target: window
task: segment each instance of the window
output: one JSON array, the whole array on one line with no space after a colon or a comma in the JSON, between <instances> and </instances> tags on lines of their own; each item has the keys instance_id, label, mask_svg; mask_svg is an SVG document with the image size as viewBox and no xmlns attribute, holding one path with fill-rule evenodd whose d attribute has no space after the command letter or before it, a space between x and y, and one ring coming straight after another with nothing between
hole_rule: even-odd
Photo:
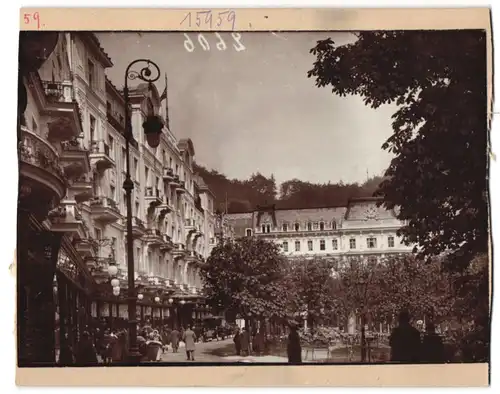
<instances>
[{"instance_id":1,"label":"window","mask_svg":"<svg viewBox=\"0 0 500 394\"><path fill-rule=\"evenodd\" d=\"M300 251L300 245L301 247L300 242L301 241L295 241L295 251L298 252Z\"/></svg>"},{"instance_id":2,"label":"window","mask_svg":"<svg viewBox=\"0 0 500 394\"><path fill-rule=\"evenodd\" d=\"M95 80L95 68L94 63L90 60L88 60L88 71L87 69L88 75L87 74L88 83L89 87L94 88Z\"/></svg>"},{"instance_id":3,"label":"window","mask_svg":"<svg viewBox=\"0 0 500 394\"><path fill-rule=\"evenodd\" d=\"M95 141L96 122L96 120L91 114L90 117L90 141L93 142Z\"/></svg>"},{"instance_id":4,"label":"window","mask_svg":"<svg viewBox=\"0 0 500 394\"><path fill-rule=\"evenodd\" d=\"M32 120L32 131L35 133L37 133L38 127L37 123L33 117Z\"/></svg>"},{"instance_id":5,"label":"window","mask_svg":"<svg viewBox=\"0 0 500 394\"><path fill-rule=\"evenodd\" d=\"M376 248L376 238L372 237L368 237L370 238L367 238L367 248Z\"/></svg>"},{"instance_id":6,"label":"window","mask_svg":"<svg viewBox=\"0 0 500 394\"><path fill-rule=\"evenodd\" d=\"M111 114L112 110L112 106L110 102L108 101L106 104L107 108L107 112Z\"/></svg>"},{"instance_id":7,"label":"window","mask_svg":"<svg viewBox=\"0 0 500 394\"><path fill-rule=\"evenodd\" d=\"M149 168L147 167L145 167L145 180L146 186L149 186Z\"/></svg>"},{"instance_id":8,"label":"window","mask_svg":"<svg viewBox=\"0 0 500 394\"><path fill-rule=\"evenodd\" d=\"M109 155L113 160L114 158L114 141L113 137L109 136L108 136L109 154Z\"/></svg>"},{"instance_id":9,"label":"window","mask_svg":"<svg viewBox=\"0 0 500 394\"><path fill-rule=\"evenodd\" d=\"M333 250L337 250L338 248L338 241L337 239L333 239L332 242L332 248Z\"/></svg>"},{"instance_id":10,"label":"window","mask_svg":"<svg viewBox=\"0 0 500 394\"><path fill-rule=\"evenodd\" d=\"M162 165L165 166L166 164L166 153L164 148L162 151Z\"/></svg>"},{"instance_id":11,"label":"window","mask_svg":"<svg viewBox=\"0 0 500 394\"><path fill-rule=\"evenodd\" d=\"M327 248L326 247L325 240L320 240L320 250L323 251Z\"/></svg>"},{"instance_id":12,"label":"window","mask_svg":"<svg viewBox=\"0 0 500 394\"><path fill-rule=\"evenodd\" d=\"M288 230L288 226L286 223L282 225L282 230L283 232L287 232Z\"/></svg>"},{"instance_id":13,"label":"window","mask_svg":"<svg viewBox=\"0 0 500 394\"><path fill-rule=\"evenodd\" d=\"M136 181L137 179L138 177L139 179L138 172L139 165L138 163L138 159L136 158L134 158L134 168L132 170L135 175Z\"/></svg>"},{"instance_id":14,"label":"window","mask_svg":"<svg viewBox=\"0 0 500 394\"><path fill-rule=\"evenodd\" d=\"M337 226L335 219L333 222L332 220L332 229L335 230L336 230Z\"/></svg>"},{"instance_id":15,"label":"window","mask_svg":"<svg viewBox=\"0 0 500 394\"><path fill-rule=\"evenodd\" d=\"M270 228L271 228L269 224L266 226L267 233L270 233Z\"/></svg>"},{"instance_id":16,"label":"window","mask_svg":"<svg viewBox=\"0 0 500 394\"><path fill-rule=\"evenodd\" d=\"M179 173L179 166L180 165L176 164L176 168L175 173L177 176Z\"/></svg>"},{"instance_id":17,"label":"window","mask_svg":"<svg viewBox=\"0 0 500 394\"><path fill-rule=\"evenodd\" d=\"M265 225L262 225L262 233L265 233L266 230Z\"/></svg>"},{"instance_id":18,"label":"window","mask_svg":"<svg viewBox=\"0 0 500 394\"><path fill-rule=\"evenodd\" d=\"M172 165L173 163L172 158L169 158L169 166L172 170Z\"/></svg>"},{"instance_id":19,"label":"window","mask_svg":"<svg viewBox=\"0 0 500 394\"><path fill-rule=\"evenodd\" d=\"M308 240L308 251L313 251L313 242L312 240Z\"/></svg>"},{"instance_id":20,"label":"window","mask_svg":"<svg viewBox=\"0 0 500 394\"><path fill-rule=\"evenodd\" d=\"M389 236L388 239L388 247L393 248L394 246L394 238L393 236Z\"/></svg>"},{"instance_id":21,"label":"window","mask_svg":"<svg viewBox=\"0 0 500 394\"><path fill-rule=\"evenodd\" d=\"M319 227L320 225L320 231L323 231L325 227L324 222L320 222Z\"/></svg>"},{"instance_id":22,"label":"window","mask_svg":"<svg viewBox=\"0 0 500 394\"><path fill-rule=\"evenodd\" d=\"M116 188L114 186L110 186L110 198L114 201L116 201Z\"/></svg>"},{"instance_id":23,"label":"window","mask_svg":"<svg viewBox=\"0 0 500 394\"><path fill-rule=\"evenodd\" d=\"M122 148L122 157L123 169L127 168L126 167L126 159L127 161L126 149L124 148Z\"/></svg>"},{"instance_id":24,"label":"window","mask_svg":"<svg viewBox=\"0 0 500 394\"><path fill-rule=\"evenodd\" d=\"M138 218L139 216L140 206L139 202L136 202L135 205L135 214Z\"/></svg>"},{"instance_id":25,"label":"window","mask_svg":"<svg viewBox=\"0 0 500 394\"><path fill-rule=\"evenodd\" d=\"M284 252L288 252L288 242L286 241L284 241L282 245L283 246L283 250Z\"/></svg>"},{"instance_id":26,"label":"window","mask_svg":"<svg viewBox=\"0 0 500 394\"><path fill-rule=\"evenodd\" d=\"M356 239L352 238L349 241L350 250L351 249L356 249Z\"/></svg>"},{"instance_id":27,"label":"window","mask_svg":"<svg viewBox=\"0 0 500 394\"><path fill-rule=\"evenodd\" d=\"M295 231L299 231L300 230L300 226L299 223L296 223L294 227L295 227Z\"/></svg>"},{"instance_id":28,"label":"window","mask_svg":"<svg viewBox=\"0 0 500 394\"><path fill-rule=\"evenodd\" d=\"M312 230L312 224L311 223L307 223L307 230L310 231Z\"/></svg>"},{"instance_id":29,"label":"window","mask_svg":"<svg viewBox=\"0 0 500 394\"><path fill-rule=\"evenodd\" d=\"M95 233L96 239L101 240L102 238L102 233L101 229L95 228Z\"/></svg>"},{"instance_id":30,"label":"window","mask_svg":"<svg viewBox=\"0 0 500 394\"><path fill-rule=\"evenodd\" d=\"M252 235L252 229L246 229L246 235L247 237L251 237Z\"/></svg>"}]
</instances>

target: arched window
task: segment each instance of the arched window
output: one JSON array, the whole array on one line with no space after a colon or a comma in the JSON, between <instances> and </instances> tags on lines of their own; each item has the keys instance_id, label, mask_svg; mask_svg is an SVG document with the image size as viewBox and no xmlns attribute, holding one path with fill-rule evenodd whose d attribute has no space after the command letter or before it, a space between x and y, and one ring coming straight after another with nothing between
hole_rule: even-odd
<instances>
[{"instance_id":1,"label":"arched window","mask_svg":"<svg viewBox=\"0 0 500 394\"><path fill-rule=\"evenodd\" d=\"M268 223L266 227L267 233L270 233L270 229L271 227Z\"/></svg>"},{"instance_id":2,"label":"arched window","mask_svg":"<svg viewBox=\"0 0 500 394\"><path fill-rule=\"evenodd\" d=\"M319 227L320 231L323 231L325 227L324 222L320 222Z\"/></svg>"},{"instance_id":3,"label":"arched window","mask_svg":"<svg viewBox=\"0 0 500 394\"><path fill-rule=\"evenodd\" d=\"M265 225L262 225L262 233L265 233L266 229L265 230Z\"/></svg>"},{"instance_id":4,"label":"arched window","mask_svg":"<svg viewBox=\"0 0 500 394\"><path fill-rule=\"evenodd\" d=\"M295 229L295 231L299 231L300 229L300 224L299 223L295 223L294 227Z\"/></svg>"},{"instance_id":5,"label":"arched window","mask_svg":"<svg viewBox=\"0 0 500 394\"><path fill-rule=\"evenodd\" d=\"M337 229L337 225L335 220L333 220L332 223L332 229L335 230Z\"/></svg>"}]
</instances>

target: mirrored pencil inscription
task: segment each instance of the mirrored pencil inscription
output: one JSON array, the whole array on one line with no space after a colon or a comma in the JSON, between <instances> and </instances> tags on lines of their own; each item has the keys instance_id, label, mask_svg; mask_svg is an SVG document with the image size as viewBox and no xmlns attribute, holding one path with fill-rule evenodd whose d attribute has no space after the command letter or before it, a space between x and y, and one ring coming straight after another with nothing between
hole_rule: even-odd
<instances>
[{"instance_id":1,"label":"mirrored pencil inscription","mask_svg":"<svg viewBox=\"0 0 500 394\"><path fill-rule=\"evenodd\" d=\"M484 31L234 32L235 12L188 12L180 23L187 28L209 29L231 24L230 32L21 32L18 129L19 188L17 344L19 366L86 366L217 363L438 363L489 362L490 327L488 225L486 79L486 36Z\"/></svg>"}]
</instances>

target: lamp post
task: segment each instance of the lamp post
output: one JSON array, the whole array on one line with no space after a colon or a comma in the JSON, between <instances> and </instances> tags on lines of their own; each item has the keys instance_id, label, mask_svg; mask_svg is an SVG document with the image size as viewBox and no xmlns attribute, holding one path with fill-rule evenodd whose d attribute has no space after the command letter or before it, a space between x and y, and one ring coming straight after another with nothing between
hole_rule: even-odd
<instances>
[{"instance_id":1,"label":"lamp post","mask_svg":"<svg viewBox=\"0 0 500 394\"><path fill-rule=\"evenodd\" d=\"M138 79L151 84L159 79L160 75L160 69L155 63L148 59L137 59L129 64L126 69L124 79L125 123L126 159L126 173L123 188L126 192L127 214L126 220L127 232L127 261L128 283L129 353L131 362L138 363L141 357L137 345L137 329L136 312L137 299L134 274L135 270L132 225L132 191L134 187L130 172L130 144L133 138L130 109L130 102L128 86L128 81ZM159 145L163 124L160 118L153 114L149 114L143 125L144 130L148 144L154 148ZM146 64L139 71L135 71L131 68L139 63Z\"/></svg>"}]
</instances>

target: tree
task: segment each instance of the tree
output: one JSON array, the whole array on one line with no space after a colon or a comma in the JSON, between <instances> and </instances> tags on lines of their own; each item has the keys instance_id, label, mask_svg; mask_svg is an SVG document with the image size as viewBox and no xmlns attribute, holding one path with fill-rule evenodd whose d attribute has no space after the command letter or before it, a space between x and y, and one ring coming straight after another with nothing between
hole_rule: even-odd
<instances>
[{"instance_id":1,"label":"tree","mask_svg":"<svg viewBox=\"0 0 500 394\"><path fill-rule=\"evenodd\" d=\"M302 260L290 262L290 266L288 280L289 280L287 288L291 290L287 293L289 297L289 302L288 306L290 314L294 314L307 312L308 321L311 328L316 323L335 312L335 302L332 296L333 284L332 270L334 266L334 262L329 260L321 259L313 260Z\"/></svg>"},{"instance_id":2,"label":"tree","mask_svg":"<svg viewBox=\"0 0 500 394\"><path fill-rule=\"evenodd\" d=\"M285 274L287 262L281 254L277 244L260 239L246 237L235 240L226 240L214 248L206 263L201 269L201 273L208 302L216 309L227 312L231 315L254 316L259 318L272 317L284 317L286 301L282 281Z\"/></svg>"},{"instance_id":3,"label":"tree","mask_svg":"<svg viewBox=\"0 0 500 394\"><path fill-rule=\"evenodd\" d=\"M463 30L459 31L403 31L361 32L354 43L338 47L331 39L319 41L311 51L317 58L307 76L315 78L317 87L330 87L333 93L341 96L356 95L363 97L365 104L375 109L384 104L397 104L398 108L393 117L393 135L381 146L395 156L385 174L387 178L380 186L377 193L385 198L383 204L387 208L400 207L398 218L409 222L401 231L406 243L415 243L420 257L428 258L449 251L451 265L459 270L465 268L476 254L488 251L487 159L486 35L484 31Z\"/></svg>"}]
</instances>

